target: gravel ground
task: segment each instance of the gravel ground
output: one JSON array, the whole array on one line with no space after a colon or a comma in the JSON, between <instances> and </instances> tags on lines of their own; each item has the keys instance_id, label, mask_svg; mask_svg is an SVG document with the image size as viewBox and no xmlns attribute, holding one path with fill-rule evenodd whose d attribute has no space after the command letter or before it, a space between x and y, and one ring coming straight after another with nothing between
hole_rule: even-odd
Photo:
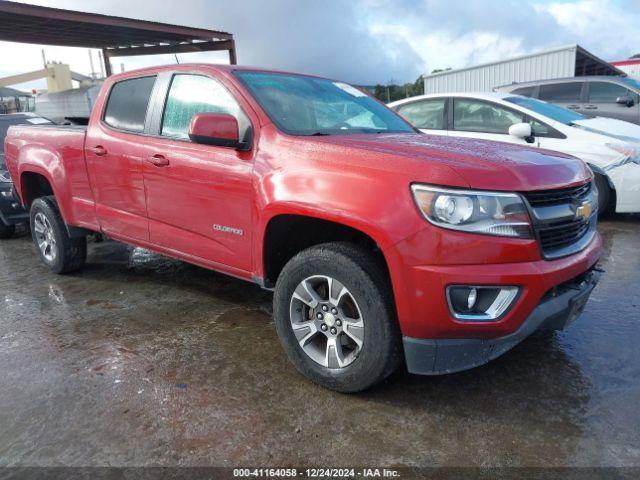
<instances>
[{"instance_id":1,"label":"gravel ground","mask_svg":"<svg viewBox=\"0 0 640 480\"><path fill-rule=\"evenodd\" d=\"M90 244L89 262L82 274L54 276L39 261L27 236L0 242L0 465L9 466L206 466L273 465L282 466L405 465L488 466L640 466L640 296L640 217L617 217L599 225L605 241L604 274L582 317L563 333L535 335L493 363L470 371L444 377L419 377L400 372L383 385L360 395L341 395L319 388L298 375L279 346L271 316L271 293L244 282L114 242Z\"/></svg>"}]
</instances>

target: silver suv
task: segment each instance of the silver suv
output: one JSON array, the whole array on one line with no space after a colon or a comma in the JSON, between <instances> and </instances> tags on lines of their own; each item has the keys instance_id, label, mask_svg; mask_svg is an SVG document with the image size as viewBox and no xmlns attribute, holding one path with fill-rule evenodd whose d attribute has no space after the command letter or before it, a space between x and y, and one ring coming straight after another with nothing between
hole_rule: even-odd
<instances>
[{"instance_id":1,"label":"silver suv","mask_svg":"<svg viewBox=\"0 0 640 480\"><path fill-rule=\"evenodd\" d=\"M559 105L578 112L586 116L593 117L597 116L614 118L640 124L640 81L625 77L605 76L586 76L560 79L544 80L511 84L495 88L494 91L517 94L538 99Z\"/></svg>"}]
</instances>

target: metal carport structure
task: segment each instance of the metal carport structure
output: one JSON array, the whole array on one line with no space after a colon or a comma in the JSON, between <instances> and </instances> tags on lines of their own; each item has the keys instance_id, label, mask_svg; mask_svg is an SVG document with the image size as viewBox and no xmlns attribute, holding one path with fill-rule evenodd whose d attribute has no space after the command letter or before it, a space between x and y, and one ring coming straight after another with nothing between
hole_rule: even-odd
<instances>
[{"instance_id":1,"label":"metal carport structure","mask_svg":"<svg viewBox=\"0 0 640 480\"><path fill-rule=\"evenodd\" d=\"M104 59L106 76L112 73L110 59L114 57L212 51L228 51L230 64L237 64L234 38L231 33L97 14L30 5L0 0L0 41L101 49Z\"/></svg>"}]
</instances>

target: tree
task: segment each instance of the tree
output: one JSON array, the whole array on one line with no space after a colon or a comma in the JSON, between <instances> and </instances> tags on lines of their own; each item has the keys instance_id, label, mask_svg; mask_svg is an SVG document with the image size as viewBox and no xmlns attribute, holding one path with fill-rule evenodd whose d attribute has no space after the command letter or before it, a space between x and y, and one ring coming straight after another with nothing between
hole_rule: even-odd
<instances>
[{"instance_id":1,"label":"tree","mask_svg":"<svg viewBox=\"0 0 640 480\"><path fill-rule=\"evenodd\" d=\"M640 58L640 53L638 53L633 55L629 58L631 59L635 59Z\"/></svg>"},{"instance_id":2,"label":"tree","mask_svg":"<svg viewBox=\"0 0 640 480\"><path fill-rule=\"evenodd\" d=\"M375 97L386 103L401 99L423 94L424 92L424 82L421 75L415 82L402 84L402 85L390 83L386 85L379 84L374 87L373 92Z\"/></svg>"}]
</instances>

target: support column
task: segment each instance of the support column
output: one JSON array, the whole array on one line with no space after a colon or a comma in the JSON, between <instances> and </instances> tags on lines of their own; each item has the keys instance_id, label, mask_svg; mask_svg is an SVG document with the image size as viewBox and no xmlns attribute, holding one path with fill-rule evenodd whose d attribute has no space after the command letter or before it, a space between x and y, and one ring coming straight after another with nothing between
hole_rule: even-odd
<instances>
[{"instance_id":1,"label":"support column","mask_svg":"<svg viewBox=\"0 0 640 480\"><path fill-rule=\"evenodd\" d=\"M108 77L112 75L112 70L110 60L110 56L108 52L108 50L104 49L103 48L102 53L105 69L105 76Z\"/></svg>"},{"instance_id":2,"label":"support column","mask_svg":"<svg viewBox=\"0 0 640 480\"><path fill-rule=\"evenodd\" d=\"M236 65L237 63L236 49L235 44L235 40L233 39L229 41L231 42L231 48L229 48L229 60L231 65Z\"/></svg>"}]
</instances>

